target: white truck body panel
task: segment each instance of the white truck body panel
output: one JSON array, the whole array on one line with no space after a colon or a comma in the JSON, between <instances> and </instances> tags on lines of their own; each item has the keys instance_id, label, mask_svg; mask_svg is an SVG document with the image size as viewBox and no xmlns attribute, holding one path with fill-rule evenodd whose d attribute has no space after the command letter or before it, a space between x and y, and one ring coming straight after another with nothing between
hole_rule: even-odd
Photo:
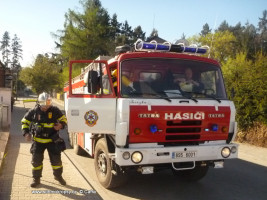
<instances>
[{"instance_id":1,"label":"white truck body panel","mask_svg":"<svg viewBox=\"0 0 267 200\"><path fill-rule=\"evenodd\" d=\"M111 134L115 134L116 106L116 98L68 98L68 102L66 106L66 112L68 120L68 131L71 132L102 133ZM86 123L85 114L90 111L95 112L98 118L91 121L96 123L94 125L90 126Z\"/></svg>"}]
</instances>

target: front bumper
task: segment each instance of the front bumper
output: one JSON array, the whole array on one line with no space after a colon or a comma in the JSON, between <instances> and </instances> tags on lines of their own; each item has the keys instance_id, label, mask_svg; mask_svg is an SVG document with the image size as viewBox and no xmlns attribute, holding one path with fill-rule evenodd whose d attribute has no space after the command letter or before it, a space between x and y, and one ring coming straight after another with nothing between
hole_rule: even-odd
<instances>
[{"instance_id":1,"label":"front bumper","mask_svg":"<svg viewBox=\"0 0 267 200\"><path fill-rule=\"evenodd\" d=\"M116 148L115 157L115 161L118 165L123 166L148 165L153 164L173 163L180 162L208 161L229 159L238 158L238 144L214 144L210 145L206 144L208 145L190 146L168 147L137 147L139 146L128 148ZM136 164L131 160L131 156L126 160L123 157L123 153L128 152L132 155L135 151L141 152L144 157L140 163ZM235 153L231 152L228 158L224 158L222 155L222 149L227 147L231 150L233 148L237 148ZM195 152L194 157L176 157L177 153L185 153L187 152Z\"/></svg>"}]
</instances>

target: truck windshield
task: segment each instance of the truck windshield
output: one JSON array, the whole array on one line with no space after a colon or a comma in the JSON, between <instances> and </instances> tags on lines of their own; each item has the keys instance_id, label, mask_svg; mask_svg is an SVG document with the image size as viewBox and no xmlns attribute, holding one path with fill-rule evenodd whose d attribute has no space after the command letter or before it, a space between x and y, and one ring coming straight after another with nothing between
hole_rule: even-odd
<instances>
[{"instance_id":1,"label":"truck windshield","mask_svg":"<svg viewBox=\"0 0 267 200\"><path fill-rule=\"evenodd\" d=\"M137 59L126 60L121 63L120 75L121 91L121 96L127 98L165 98L169 99L180 98L209 99L214 99L218 100L227 98L226 95L221 72L220 67L209 63L197 61L177 59L169 59L155 58Z\"/></svg>"}]
</instances>

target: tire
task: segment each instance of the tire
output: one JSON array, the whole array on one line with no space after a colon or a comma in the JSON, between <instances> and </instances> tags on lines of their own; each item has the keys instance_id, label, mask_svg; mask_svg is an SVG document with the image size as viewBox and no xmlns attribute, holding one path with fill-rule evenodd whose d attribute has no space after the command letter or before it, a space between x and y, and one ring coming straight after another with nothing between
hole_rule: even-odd
<instances>
[{"instance_id":1,"label":"tire","mask_svg":"<svg viewBox=\"0 0 267 200\"><path fill-rule=\"evenodd\" d=\"M95 149L94 158L94 162L96 174L99 181L103 187L108 189L118 187L126 182L127 178L127 177L126 173L123 173L119 166L114 163L115 162L111 160L108 155L108 149L106 141L103 137L97 141L97 143ZM112 171L116 171L116 176L114 172L113 174Z\"/></svg>"},{"instance_id":2,"label":"tire","mask_svg":"<svg viewBox=\"0 0 267 200\"><path fill-rule=\"evenodd\" d=\"M194 169L186 170L176 170L172 169L173 174L179 179L183 181L191 182L195 182L201 180L203 178L204 178L208 171L209 167L210 166L203 166L205 167L200 166L196 166Z\"/></svg>"},{"instance_id":3,"label":"tire","mask_svg":"<svg viewBox=\"0 0 267 200\"><path fill-rule=\"evenodd\" d=\"M78 145L77 133L74 133L72 134L73 138L72 136L73 142L72 141L73 147L73 149L75 154L78 155L84 155L85 153L83 149Z\"/></svg>"}]
</instances>

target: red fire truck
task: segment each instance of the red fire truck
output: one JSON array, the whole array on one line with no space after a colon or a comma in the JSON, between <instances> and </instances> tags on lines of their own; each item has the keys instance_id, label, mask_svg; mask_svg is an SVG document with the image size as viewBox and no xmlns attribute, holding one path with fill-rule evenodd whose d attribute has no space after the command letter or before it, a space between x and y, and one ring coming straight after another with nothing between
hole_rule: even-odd
<instances>
[{"instance_id":1,"label":"red fire truck","mask_svg":"<svg viewBox=\"0 0 267 200\"><path fill-rule=\"evenodd\" d=\"M226 159L238 158L238 146L233 143L237 130L237 124L235 120L235 106L227 97L224 85L223 78L219 63L201 55L208 51L208 47L186 46L179 44L175 45L168 43L144 42L139 40L135 43L134 50L128 46L117 47L117 56L112 58L103 56L95 60L86 60L70 61L69 72L69 82L65 89L65 108L68 120L68 129L70 141L78 155L84 150L94 158L95 169L99 182L106 188L117 187L125 181L129 170L135 170L143 174L150 174L163 169L169 169L180 179L188 181L197 181L204 177L210 167L222 168ZM72 75L73 67L82 68L81 73L77 76Z\"/></svg>"}]
</instances>

